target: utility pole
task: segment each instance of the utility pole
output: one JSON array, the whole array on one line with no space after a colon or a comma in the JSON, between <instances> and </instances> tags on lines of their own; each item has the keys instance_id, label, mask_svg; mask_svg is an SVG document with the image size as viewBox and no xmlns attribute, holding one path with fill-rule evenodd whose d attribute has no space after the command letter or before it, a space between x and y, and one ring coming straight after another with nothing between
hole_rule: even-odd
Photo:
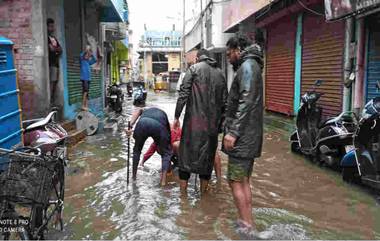
<instances>
[{"instance_id":1,"label":"utility pole","mask_svg":"<svg viewBox=\"0 0 380 241\"><path fill-rule=\"evenodd\" d=\"M185 9L186 0L183 0L183 24L182 39L181 37L182 43L182 54L181 59L182 57L181 69L181 73L183 73L186 68L185 53L186 53L185 44L185 25L186 27L185 20L185 13L186 7Z\"/></svg>"},{"instance_id":2,"label":"utility pole","mask_svg":"<svg viewBox=\"0 0 380 241\"><path fill-rule=\"evenodd\" d=\"M144 82L146 85L147 81L147 59L146 59L147 57L146 52L147 40L146 36L147 32L146 34L147 28L145 23L144 26L144 32L145 30L143 42L144 54Z\"/></svg>"},{"instance_id":3,"label":"utility pole","mask_svg":"<svg viewBox=\"0 0 380 241\"><path fill-rule=\"evenodd\" d=\"M204 45L203 41L204 43L204 39L203 26L203 3L202 5L203 0L200 0L200 4L201 10L200 19L201 35L201 47L202 49Z\"/></svg>"},{"instance_id":4,"label":"utility pole","mask_svg":"<svg viewBox=\"0 0 380 241\"><path fill-rule=\"evenodd\" d=\"M147 81L147 62L146 57L147 59L146 50L146 45L144 41L143 45L144 49L144 83L148 82Z\"/></svg>"}]
</instances>

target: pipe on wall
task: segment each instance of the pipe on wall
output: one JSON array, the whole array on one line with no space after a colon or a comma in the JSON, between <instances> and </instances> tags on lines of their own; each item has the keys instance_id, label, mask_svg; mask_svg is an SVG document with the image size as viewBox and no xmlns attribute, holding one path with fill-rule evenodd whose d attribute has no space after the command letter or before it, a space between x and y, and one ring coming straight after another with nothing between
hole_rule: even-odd
<instances>
[{"instance_id":1,"label":"pipe on wall","mask_svg":"<svg viewBox=\"0 0 380 241\"><path fill-rule=\"evenodd\" d=\"M357 20L356 25L357 44L356 53L356 76L354 96L354 104L353 108L356 113L359 113L361 108L363 104L363 100L364 96L363 97L364 90L363 92L364 84L364 79L365 45L365 37L364 18L361 18Z\"/></svg>"},{"instance_id":2,"label":"pipe on wall","mask_svg":"<svg viewBox=\"0 0 380 241\"><path fill-rule=\"evenodd\" d=\"M345 82L343 93L343 105L342 107L343 111L349 111L351 108L351 94L352 86L349 82L349 78L352 71L352 56L350 56L351 43L353 42L354 38L354 19L352 18L347 18L345 24L345 36L344 63L344 84Z\"/></svg>"}]
</instances>

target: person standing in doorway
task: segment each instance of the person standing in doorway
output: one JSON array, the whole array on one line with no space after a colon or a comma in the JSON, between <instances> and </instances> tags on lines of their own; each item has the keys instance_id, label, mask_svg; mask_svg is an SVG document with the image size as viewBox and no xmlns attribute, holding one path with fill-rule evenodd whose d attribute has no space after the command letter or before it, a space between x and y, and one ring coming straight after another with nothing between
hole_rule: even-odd
<instances>
[{"instance_id":1,"label":"person standing in doorway","mask_svg":"<svg viewBox=\"0 0 380 241\"><path fill-rule=\"evenodd\" d=\"M236 73L229 94L226 114L225 129L225 133L222 150L229 156L227 177L229 182L240 219L238 222L244 229L253 230L252 205L252 196L250 182L253 169L254 159L261 156L263 137L263 82L262 78L263 58L263 54L261 48L258 44L253 44L246 36L237 36L229 39L227 43L227 56Z\"/></svg>"},{"instance_id":2,"label":"person standing in doorway","mask_svg":"<svg viewBox=\"0 0 380 241\"><path fill-rule=\"evenodd\" d=\"M57 39L54 35L55 31L55 23L53 19L49 18L48 17L47 21L48 41L49 67L50 89L51 93L51 105L54 105L55 103L57 85L59 78L59 59L62 53L62 49Z\"/></svg>"},{"instance_id":3,"label":"person standing in doorway","mask_svg":"<svg viewBox=\"0 0 380 241\"><path fill-rule=\"evenodd\" d=\"M174 126L180 126L179 118L184 107L186 104L186 108L179 151L179 168L180 186L182 193L186 193L189 178L191 173L199 174L201 181L201 193L204 193L207 189L214 164L214 160L218 142L218 136L222 122L227 99L227 83L220 69L216 68L217 62L210 57L209 51L202 49L197 52L197 63L189 68L186 73L179 91L179 95L176 106Z\"/></svg>"},{"instance_id":4,"label":"person standing in doorway","mask_svg":"<svg viewBox=\"0 0 380 241\"><path fill-rule=\"evenodd\" d=\"M88 105L89 93L91 78L91 65L95 64L97 61L95 56L92 51L90 46L88 45L87 44L85 51L80 54L80 79L82 83L82 93L83 97L82 102L82 110L88 111Z\"/></svg>"}]
</instances>

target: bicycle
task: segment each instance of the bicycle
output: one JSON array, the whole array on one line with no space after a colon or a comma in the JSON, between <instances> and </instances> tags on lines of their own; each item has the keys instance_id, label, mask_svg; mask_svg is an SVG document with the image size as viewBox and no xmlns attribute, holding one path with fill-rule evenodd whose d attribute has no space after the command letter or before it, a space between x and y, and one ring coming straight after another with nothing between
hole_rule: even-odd
<instances>
[{"instance_id":1,"label":"bicycle","mask_svg":"<svg viewBox=\"0 0 380 241\"><path fill-rule=\"evenodd\" d=\"M62 153L60 148L50 155L42 154L39 149L33 148L25 147L20 149L11 151L0 149L0 188L0 236L5 240L14 239L15 235L24 240L39 240L43 239L48 230L48 225L54 215L60 225L61 232L63 229L63 221L62 217L65 185L65 179L66 153Z\"/></svg>"}]
</instances>

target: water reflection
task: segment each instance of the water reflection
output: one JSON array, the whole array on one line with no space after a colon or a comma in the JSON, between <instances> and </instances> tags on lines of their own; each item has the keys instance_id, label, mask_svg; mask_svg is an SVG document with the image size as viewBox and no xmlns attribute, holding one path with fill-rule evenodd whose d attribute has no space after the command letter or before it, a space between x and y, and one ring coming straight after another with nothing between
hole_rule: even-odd
<instances>
[{"instance_id":1,"label":"water reflection","mask_svg":"<svg viewBox=\"0 0 380 241\"><path fill-rule=\"evenodd\" d=\"M118 131L96 135L89 138L72 153L73 166L79 170L68 177L66 222L68 230L72 229L72 234L60 237L72 239L161 239L165 240L182 239L239 239L243 238L236 231L235 219L236 211L225 176L226 170L226 157L222 155L223 169L223 182L218 186L214 177L208 194L200 199L199 189L195 184L195 175L191 177L187 196L181 196L175 175L169 178L169 185L164 188L159 187L161 164L160 156L156 154L138 170L137 181L127 185L127 136L122 130L125 126L125 119ZM332 239L336 238L359 239L379 238L380 228L380 213L373 198L361 190L342 183L338 174L314 166L289 152L288 143L282 136L268 131L265 136L264 152L262 158L256 161L252 181L254 214L257 227L260 231L266 231L267 238L278 239ZM175 98L164 93L158 94L149 93L148 106L156 106L166 111L170 121L174 116ZM132 107L128 101L124 107L126 117L130 116ZM149 139L145 145L142 154L146 151L153 140ZM131 155L134 141L131 137Z\"/></svg>"}]
</instances>

